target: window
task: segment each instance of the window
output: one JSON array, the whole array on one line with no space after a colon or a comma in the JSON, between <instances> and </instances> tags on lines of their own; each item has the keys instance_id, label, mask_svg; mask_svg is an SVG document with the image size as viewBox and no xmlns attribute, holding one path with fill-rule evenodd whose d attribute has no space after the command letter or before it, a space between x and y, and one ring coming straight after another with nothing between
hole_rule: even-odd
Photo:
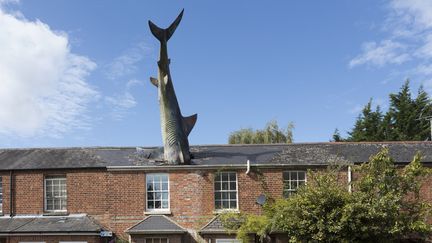
<instances>
[{"instance_id":1,"label":"window","mask_svg":"<svg viewBox=\"0 0 432 243\"><path fill-rule=\"evenodd\" d=\"M283 171L284 189L284 197L288 197L292 194L296 192L299 187L300 186L305 184L306 182L306 172L304 171L285 171L284 173Z\"/></svg>"},{"instance_id":2,"label":"window","mask_svg":"<svg viewBox=\"0 0 432 243\"><path fill-rule=\"evenodd\" d=\"M46 176L45 179L45 211L54 212L62 212L66 211L67 207L67 203L66 180L66 176Z\"/></svg>"},{"instance_id":3,"label":"window","mask_svg":"<svg viewBox=\"0 0 432 243\"><path fill-rule=\"evenodd\" d=\"M2 209L3 203L3 191L2 182L2 178L0 175L0 213L4 212L3 211Z\"/></svg>"},{"instance_id":4,"label":"window","mask_svg":"<svg viewBox=\"0 0 432 243\"><path fill-rule=\"evenodd\" d=\"M147 199L147 211L164 210L169 210L169 179L168 174L147 174L146 177Z\"/></svg>"},{"instance_id":5,"label":"window","mask_svg":"<svg viewBox=\"0 0 432 243\"><path fill-rule=\"evenodd\" d=\"M242 242L241 240L233 239L216 239L216 243L242 243Z\"/></svg>"},{"instance_id":6,"label":"window","mask_svg":"<svg viewBox=\"0 0 432 243\"><path fill-rule=\"evenodd\" d=\"M236 172L220 172L215 175L214 187L215 199L215 210L228 209L238 209L237 186L237 177Z\"/></svg>"},{"instance_id":7,"label":"window","mask_svg":"<svg viewBox=\"0 0 432 243\"><path fill-rule=\"evenodd\" d=\"M168 239L166 238L145 238L144 241L144 243L169 243Z\"/></svg>"}]
</instances>

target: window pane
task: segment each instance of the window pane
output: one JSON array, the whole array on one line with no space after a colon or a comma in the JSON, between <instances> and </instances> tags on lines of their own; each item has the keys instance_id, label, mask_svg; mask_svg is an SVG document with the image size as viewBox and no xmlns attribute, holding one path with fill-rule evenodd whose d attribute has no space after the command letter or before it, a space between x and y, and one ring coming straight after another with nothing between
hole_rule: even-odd
<instances>
[{"instance_id":1,"label":"window pane","mask_svg":"<svg viewBox=\"0 0 432 243\"><path fill-rule=\"evenodd\" d=\"M216 200L215 203L215 208L217 209L221 209L221 201L220 200Z\"/></svg>"},{"instance_id":2,"label":"window pane","mask_svg":"<svg viewBox=\"0 0 432 243\"><path fill-rule=\"evenodd\" d=\"M229 208L229 201L222 201L222 207L225 208Z\"/></svg>"},{"instance_id":3,"label":"window pane","mask_svg":"<svg viewBox=\"0 0 432 243\"><path fill-rule=\"evenodd\" d=\"M233 192L232 191L229 195L229 199L232 200L236 200L237 198L237 193Z\"/></svg>"},{"instance_id":4,"label":"window pane","mask_svg":"<svg viewBox=\"0 0 432 243\"><path fill-rule=\"evenodd\" d=\"M152 201L147 201L147 208L149 209L153 209L154 207L154 202Z\"/></svg>"},{"instance_id":5,"label":"window pane","mask_svg":"<svg viewBox=\"0 0 432 243\"><path fill-rule=\"evenodd\" d=\"M229 180L232 181L236 181L236 173L229 173Z\"/></svg>"},{"instance_id":6,"label":"window pane","mask_svg":"<svg viewBox=\"0 0 432 243\"><path fill-rule=\"evenodd\" d=\"M168 189L168 183L166 182L164 183L162 183L162 190L163 190L167 191Z\"/></svg>"},{"instance_id":7,"label":"window pane","mask_svg":"<svg viewBox=\"0 0 432 243\"><path fill-rule=\"evenodd\" d=\"M291 172L291 180L297 180L298 179L297 174L297 172Z\"/></svg>"},{"instance_id":8,"label":"window pane","mask_svg":"<svg viewBox=\"0 0 432 243\"><path fill-rule=\"evenodd\" d=\"M219 181L215 181L215 191L217 191L221 190L221 183Z\"/></svg>"},{"instance_id":9,"label":"window pane","mask_svg":"<svg viewBox=\"0 0 432 243\"><path fill-rule=\"evenodd\" d=\"M228 199L228 197L229 193L227 192L223 192L221 193L222 195L221 199L224 200Z\"/></svg>"},{"instance_id":10,"label":"window pane","mask_svg":"<svg viewBox=\"0 0 432 243\"><path fill-rule=\"evenodd\" d=\"M228 181L228 173L222 173L222 181Z\"/></svg>"},{"instance_id":11,"label":"window pane","mask_svg":"<svg viewBox=\"0 0 432 243\"><path fill-rule=\"evenodd\" d=\"M160 209L161 207L161 201L154 201L154 206L155 204L154 208Z\"/></svg>"},{"instance_id":12,"label":"window pane","mask_svg":"<svg viewBox=\"0 0 432 243\"><path fill-rule=\"evenodd\" d=\"M237 202L235 201L230 201L230 208L234 209L237 208Z\"/></svg>"},{"instance_id":13,"label":"window pane","mask_svg":"<svg viewBox=\"0 0 432 243\"><path fill-rule=\"evenodd\" d=\"M215 200L220 200L221 198L221 193L215 193Z\"/></svg>"},{"instance_id":14,"label":"window pane","mask_svg":"<svg viewBox=\"0 0 432 243\"><path fill-rule=\"evenodd\" d=\"M157 193L159 192L155 193L155 200L161 200L161 193Z\"/></svg>"},{"instance_id":15,"label":"window pane","mask_svg":"<svg viewBox=\"0 0 432 243\"><path fill-rule=\"evenodd\" d=\"M153 200L154 198L154 193L153 192L149 192L148 194L147 192L147 199L149 200Z\"/></svg>"},{"instance_id":16,"label":"window pane","mask_svg":"<svg viewBox=\"0 0 432 243\"><path fill-rule=\"evenodd\" d=\"M230 187L229 190L236 190L236 182L235 181L231 181L230 183Z\"/></svg>"},{"instance_id":17,"label":"window pane","mask_svg":"<svg viewBox=\"0 0 432 243\"><path fill-rule=\"evenodd\" d=\"M161 189L161 184L159 182L155 182L154 186L154 190L156 191L160 191Z\"/></svg>"},{"instance_id":18,"label":"window pane","mask_svg":"<svg viewBox=\"0 0 432 243\"><path fill-rule=\"evenodd\" d=\"M168 201L162 201L162 208L167 209L168 207Z\"/></svg>"},{"instance_id":19,"label":"window pane","mask_svg":"<svg viewBox=\"0 0 432 243\"><path fill-rule=\"evenodd\" d=\"M298 179L301 180L305 180L305 172L299 172L298 175Z\"/></svg>"},{"instance_id":20,"label":"window pane","mask_svg":"<svg viewBox=\"0 0 432 243\"><path fill-rule=\"evenodd\" d=\"M222 184L222 190L228 190L228 182L223 181Z\"/></svg>"},{"instance_id":21,"label":"window pane","mask_svg":"<svg viewBox=\"0 0 432 243\"><path fill-rule=\"evenodd\" d=\"M169 193L165 192L163 193L162 194L162 199L164 200L168 200L168 194Z\"/></svg>"}]
</instances>

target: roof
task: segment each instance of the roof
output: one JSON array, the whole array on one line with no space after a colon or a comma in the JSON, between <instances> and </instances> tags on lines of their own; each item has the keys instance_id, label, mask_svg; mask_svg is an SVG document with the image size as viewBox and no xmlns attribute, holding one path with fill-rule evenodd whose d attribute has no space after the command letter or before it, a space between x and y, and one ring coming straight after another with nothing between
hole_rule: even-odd
<instances>
[{"instance_id":1,"label":"roof","mask_svg":"<svg viewBox=\"0 0 432 243\"><path fill-rule=\"evenodd\" d=\"M143 220L137 224L128 229L126 232L130 234L159 234L176 233L181 234L187 232L186 230L173 221L167 217L163 215L150 215Z\"/></svg>"},{"instance_id":2,"label":"roof","mask_svg":"<svg viewBox=\"0 0 432 243\"><path fill-rule=\"evenodd\" d=\"M103 229L99 224L89 217L85 215L74 215L70 216L29 216L7 217L0 217L0 233L18 234L19 233L74 233L72 232L81 233L95 233L99 234Z\"/></svg>"},{"instance_id":3,"label":"roof","mask_svg":"<svg viewBox=\"0 0 432 243\"><path fill-rule=\"evenodd\" d=\"M284 144L250 145L211 145L191 146L192 159L191 166L228 166L245 165L248 159L252 165L326 165L333 162L347 162L356 163L368 161L369 157L377 152L383 147L388 147L392 158L398 163L409 163L417 152L421 152L423 156L423 162L432 163L432 142L366 142L356 143L346 142L340 143L330 142L328 143L306 143ZM167 166L161 159L163 152L161 147L88 147L86 148L39 148L17 149L0 149L0 170L50 169L83 168L135 167L150 167ZM183 165L173 165L179 167Z\"/></svg>"},{"instance_id":4,"label":"roof","mask_svg":"<svg viewBox=\"0 0 432 243\"><path fill-rule=\"evenodd\" d=\"M227 232L222 223L219 217L220 216L216 216L212 219L203 227L201 229L199 232L201 234L210 234L225 233Z\"/></svg>"}]
</instances>

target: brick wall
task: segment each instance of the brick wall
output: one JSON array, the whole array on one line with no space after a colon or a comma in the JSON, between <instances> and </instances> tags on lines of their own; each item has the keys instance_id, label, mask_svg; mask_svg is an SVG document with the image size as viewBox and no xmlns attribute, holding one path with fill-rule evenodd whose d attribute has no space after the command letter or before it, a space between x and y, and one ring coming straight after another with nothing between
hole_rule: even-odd
<instances>
[{"instance_id":1,"label":"brick wall","mask_svg":"<svg viewBox=\"0 0 432 243\"><path fill-rule=\"evenodd\" d=\"M43 182L44 176L58 174L65 174L67 179L68 207L68 213L86 213L93 217L113 232L126 238L125 230L142 220L145 216L146 192L144 171L116 172L101 170L70 170L66 171L39 171L15 172L14 176L15 192L15 200L14 205L16 214L43 214L44 193ZM215 215L213 182L216 171L206 170L184 171L169 171L170 195L170 206L171 214L167 215L183 227L195 232L209 222ZM261 169L253 170L246 176L245 170L237 170L239 208L241 212L261 213L261 207L255 201L260 194L266 194L275 199L283 197L283 182L282 169ZM3 206L5 215L9 213L9 173L1 173L3 185ZM432 176L429 176L422 189L422 196L432 202L432 192L429 186L432 182ZM346 183L347 178L346 171L342 171L340 181ZM163 171L159 173L169 173Z\"/></svg>"}]
</instances>

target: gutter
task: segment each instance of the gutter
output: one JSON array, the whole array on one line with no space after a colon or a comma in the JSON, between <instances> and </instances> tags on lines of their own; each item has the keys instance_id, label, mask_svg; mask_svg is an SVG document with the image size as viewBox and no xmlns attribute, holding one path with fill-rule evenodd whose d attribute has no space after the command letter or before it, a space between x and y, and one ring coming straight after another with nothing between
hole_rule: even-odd
<instances>
[{"instance_id":1,"label":"gutter","mask_svg":"<svg viewBox=\"0 0 432 243\"><path fill-rule=\"evenodd\" d=\"M229 164L223 164L219 165L189 165L171 166L167 165L155 166L108 166L106 167L108 171L155 171L168 170L166 171L175 170L188 170L195 169L210 170L225 169L223 168L230 169L243 169L245 168L244 164L235 164L237 165ZM254 164L249 166L264 168L304 168L305 166L310 167L325 167L329 164Z\"/></svg>"},{"instance_id":2,"label":"gutter","mask_svg":"<svg viewBox=\"0 0 432 243\"><path fill-rule=\"evenodd\" d=\"M14 216L13 199L14 194L13 193L14 190L13 189L14 186L13 181L13 170L10 171L9 180L9 203L10 201L9 211L10 217L12 217Z\"/></svg>"},{"instance_id":3,"label":"gutter","mask_svg":"<svg viewBox=\"0 0 432 243\"><path fill-rule=\"evenodd\" d=\"M347 169L347 173L348 185L348 192L351 193L352 191L352 184L351 186L352 179L352 175L351 166L349 165Z\"/></svg>"}]
</instances>

